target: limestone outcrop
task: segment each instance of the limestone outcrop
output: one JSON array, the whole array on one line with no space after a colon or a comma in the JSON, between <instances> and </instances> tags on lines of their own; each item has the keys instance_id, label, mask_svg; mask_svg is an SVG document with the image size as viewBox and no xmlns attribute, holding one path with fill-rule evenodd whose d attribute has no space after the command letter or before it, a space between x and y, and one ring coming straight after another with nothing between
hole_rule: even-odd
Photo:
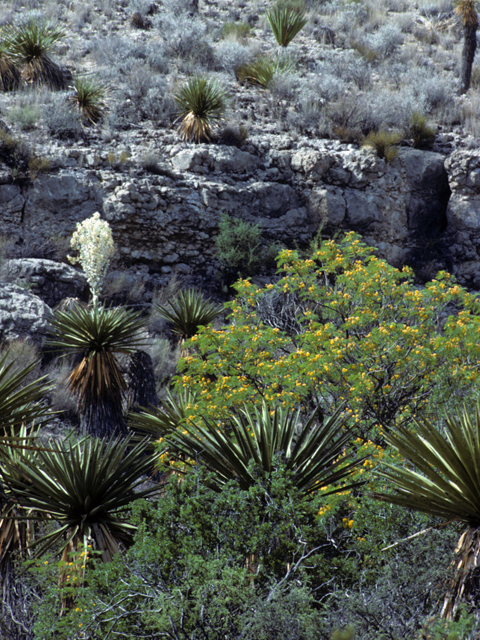
<instances>
[{"instance_id":1,"label":"limestone outcrop","mask_svg":"<svg viewBox=\"0 0 480 640\"><path fill-rule=\"evenodd\" d=\"M463 149L447 157L438 153L402 147L394 162L388 163L367 149L330 140L293 141L286 135L265 134L252 139L241 149L219 145L165 144L154 169L143 168L139 159L133 157L123 166L112 167L106 158L95 156L95 162L66 166L59 162L57 172L38 176L29 188L11 184L0 184L3 234L15 236L28 232L47 238L57 235L69 237L78 223L99 209L110 223L122 261L133 269L142 269L144 284L162 284L174 271L181 275L211 278L218 269L215 253L215 239L222 212L261 226L265 242L278 241L288 246L307 244L321 228L328 233L351 229L361 233L365 241L379 248L380 254L396 266L411 264L418 268L428 267L432 273L441 268L453 270L461 282L480 288L480 258L476 249L480 235L480 152ZM41 277L36 266L28 277L32 282ZM52 292L47 295L49 304L55 304L59 294Z\"/></svg>"}]
</instances>

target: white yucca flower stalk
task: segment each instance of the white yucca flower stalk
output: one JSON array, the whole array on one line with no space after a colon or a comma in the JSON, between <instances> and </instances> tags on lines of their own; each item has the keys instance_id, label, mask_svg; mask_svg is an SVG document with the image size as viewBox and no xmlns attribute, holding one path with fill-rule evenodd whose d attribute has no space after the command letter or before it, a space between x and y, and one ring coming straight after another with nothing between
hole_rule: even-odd
<instances>
[{"instance_id":1,"label":"white yucca flower stalk","mask_svg":"<svg viewBox=\"0 0 480 640\"><path fill-rule=\"evenodd\" d=\"M100 215L97 211L91 218L86 219L81 223L77 223L77 230L73 233L70 244L72 248L80 251L77 257L67 256L72 264L79 263L84 272L92 294L92 301L95 306L97 304L102 285L111 259L114 255L115 249L111 230L108 222L100 219Z\"/></svg>"}]
</instances>

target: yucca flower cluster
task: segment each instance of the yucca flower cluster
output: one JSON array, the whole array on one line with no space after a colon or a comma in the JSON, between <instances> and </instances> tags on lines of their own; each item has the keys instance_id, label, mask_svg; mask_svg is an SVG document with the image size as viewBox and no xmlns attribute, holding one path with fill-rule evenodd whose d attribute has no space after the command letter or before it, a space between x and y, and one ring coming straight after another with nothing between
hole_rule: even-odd
<instances>
[{"instance_id":1,"label":"yucca flower cluster","mask_svg":"<svg viewBox=\"0 0 480 640\"><path fill-rule=\"evenodd\" d=\"M92 294L92 301L95 306L97 304L102 285L111 259L113 257L115 250L111 229L107 221L100 219L100 214L96 211L92 217L85 220L81 223L77 223L77 229L72 236L70 244L72 248L79 251L79 257L67 256L72 264L79 263L84 272Z\"/></svg>"}]
</instances>

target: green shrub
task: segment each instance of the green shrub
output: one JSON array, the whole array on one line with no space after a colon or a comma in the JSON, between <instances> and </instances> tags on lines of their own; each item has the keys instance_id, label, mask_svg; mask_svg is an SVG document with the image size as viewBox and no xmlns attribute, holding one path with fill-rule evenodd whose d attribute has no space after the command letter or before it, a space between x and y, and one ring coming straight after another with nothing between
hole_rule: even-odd
<instances>
[{"instance_id":1,"label":"green shrub","mask_svg":"<svg viewBox=\"0 0 480 640\"><path fill-rule=\"evenodd\" d=\"M432 127L428 126L426 117L417 112L414 112L411 117L408 133L412 138L414 148L427 148L431 147L435 139L435 131Z\"/></svg>"},{"instance_id":2,"label":"green shrub","mask_svg":"<svg viewBox=\"0 0 480 640\"><path fill-rule=\"evenodd\" d=\"M261 267L263 260L263 251L261 240L262 233L259 224L253 225L240 219L232 218L227 214L223 214L219 224L219 233L215 241L217 257L224 272L233 279L241 276L245 277L255 275Z\"/></svg>"},{"instance_id":3,"label":"green shrub","mask_svg":"<svg viewBox=\"0 0 480 640\"><path fill-rule=\"evenodd\" d=\"M398 146L397 146L401 139L401 135L395 132L381 131L376 132L372 130L365 138L363 142L363 146L368 146L373 148L379 158L382 158L389 162L393 161L398 155Z\"/></svg>"}]
</instances>

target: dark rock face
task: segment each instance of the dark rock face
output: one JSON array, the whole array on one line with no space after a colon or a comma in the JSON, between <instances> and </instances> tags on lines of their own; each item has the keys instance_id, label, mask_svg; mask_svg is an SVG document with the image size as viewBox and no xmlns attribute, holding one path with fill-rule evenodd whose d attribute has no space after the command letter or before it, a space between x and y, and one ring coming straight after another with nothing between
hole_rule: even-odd
<instances>
[{"instance_id":1,"label":"dark rock face","mask_svg":"<svg viewBox=\"0 0 480 640\"><path fill-rule=\"evenodd\" d=\"M413 149L408 152L405 163L407 178L407 183L410 193L407 203L407 224L413 234L424 235L440 234L444 232L447 226L447 207L451 192L448 182L448 177L444 164L444 158L440 154L428 153Z\"/></svg>"},{"instance_id":2,"label":"dark rock face","mask_svg":"<svg viewBox=\"0 0 480 640\"><path fill-rule=\"evenodd\" d=\"M2 270L2 278L28 289L31 293L39 297L50 307L54 307L66 298L85 298L88 294L88 287L84 274L67 265L55 261L44 259L26 258L7 261Z\"/></svg>"},{"instance_id":3,"label":"dark rock face","mask_svg":"<svg viewBox=\"0 0 480 640\"><path fill-rule=\"evenodd\" d=\"M336 141L312 140L296 148L288 137L267 134L249 141L243 150L223 145L203 145L173 144L163 149L162 170L153 175L132 163L122 171L115 170L101 156L84 159L94 170L79 166L61 169L54 175L39 175L31 187L21 189L13 184L0 184L0 202L3 208L3 233L19 237L28 232L49 238L55 233L69 239L79 221L99 210L110 224L120 256L128 269L141 270L145 286L151 277L167 280L174 271L183 276L200 274L207 279L214 277L218 267L215 254L215 241L222 212L260 226L266 242L279 241L289 246L307 244L321 227L326 234L351 229L360 233L366 242L378 248L380 255L396 266L409 264L422 269L428 264L430 270L453 269L461 282L480 287L480 278L477 274L480 262L480 153L466 150L453 153L447 160L440 153L402 148L394 161L388 163L370 151ZM48 289L43 295L49 304L56 304L64 289L78 292L82 285L63 274L58 276L62 283L54 292L44 266L29 267L29 286Z\"/></svg>"}]
</instances>

